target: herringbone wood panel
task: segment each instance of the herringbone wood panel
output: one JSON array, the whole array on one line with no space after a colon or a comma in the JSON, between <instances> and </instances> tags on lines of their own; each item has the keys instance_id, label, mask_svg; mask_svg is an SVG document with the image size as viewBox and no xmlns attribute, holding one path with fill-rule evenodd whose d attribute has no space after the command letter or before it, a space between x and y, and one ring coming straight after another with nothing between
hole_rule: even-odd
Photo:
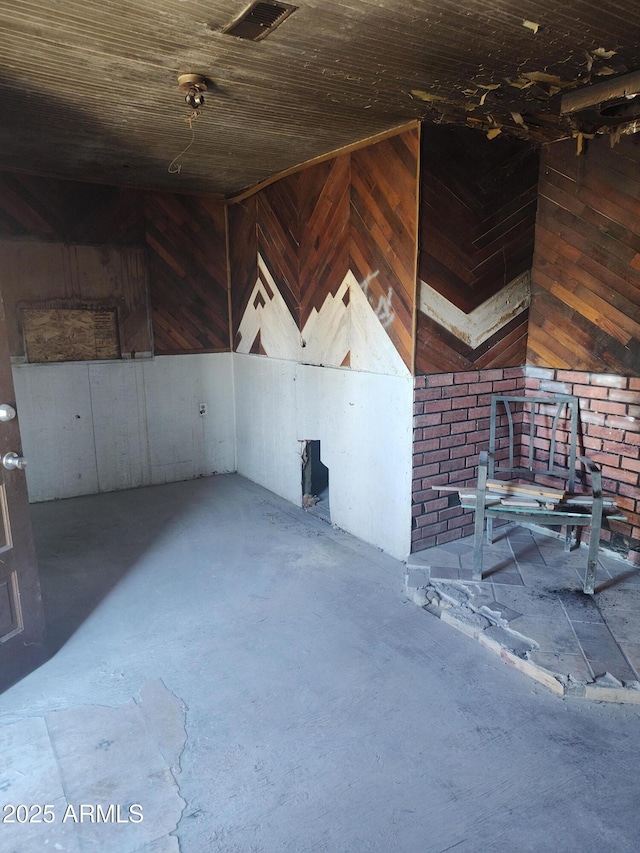
<instances>
[{"instance_id":1,"label":"herringbone wood panel","mask_svg":"<svg viewBox=\"0 0 640 853\"><path fill-rule=\"evenodd\" d=\"M145 193L145 217L150 293L156 354L225 351L230 348L227 291L226 245L224 208L219 202L202 197L155 193Z\"/></svg>"},{"instance_id":2,"label":"herringbone wood panel","mask_svg":"<svg viewBox=\"0 0 640 853\"><path fill-rule=\"evenodd\" d=\"M474 131L430 126L422 130L419 278L467 315L531 267L534 241L537 189L538 157L535 151L521 141L498 138L490 141ZM450 371L472 367L511 366L524 363L526 348L526 312L505 325L474 350L453 332L443 328L421 311L418 315L416 372Z\"/></svg>"},{"instance_id":3,"label":"herringbone wood panel","mask_svg":"<svg viewBox=\"0 0 640 853\"><path fill-rule=\"evenodd\" d=\"M534 236L538 170L538 153L520 140L498 138L491 141L471 130L425 127L422 136L421 206L420 231L420 277L460 309L467 313L493 295L531 266Z\"/></svg>"},{"instance_id":4,"label":"herringbone wood panel","mask_svg":"<svg viewBox=\"0 0 640 853\"><path fill-rule=\"evenodd\" d=\"M300 275L301 327L303 327L313 309L320 310L328 294L335 295L349 269L349 202L350 160L349 155L343 155L305 170L299 175L300 243Z\"/></svg>"},{"instance_id":5,"label":"herringbone wood panel","mask_svg":"<svg viewBox=\"0 0 640 853\"><path fill-rule=\"evenodd\" d=\"M419 135L417 131L409 131L351 154L351 213L350 248L351 268L359 282L364 285L369 301L409 369L413 367L413 315L415 300Z\"/></svg>"},{"instance_id":6,"label":"herringbone wood panel","mask_svg":"<svg viewBox=\"0 0 640 853\"><path fill-rule=\"evenodd\" d=\"M527 360L534 365L632 375L640 375L640 149L630 138L623 138L612 151L605 139L592 140L586 154L576 158L574 144L569 142L551 146L543 153L533 275L533 288Z\"/></svg>"},{"instance_id":7,"label":"herringbone wood panel","mask_svg":"<svg viewBox=\"0 0 640 853\"><path fill-rule=\"evenodd\" d=\"M299 173L276 182L258 194L257 205L257 231L258 251L268 268L296 322L300 323L300 291L299 258L300 233L299 218Z\"/></svg>"},{"instance_id":8,"label":"herringbone wood panel","mask_svg":"<svg viewBox=\"0 0 640 853\"><path fill-rule=\"evenodd\" d=\"M416 374L444 373L497 367L516 366L524 364L526 356L528 311L524 311L476 348L471 348L422 312L419 313L416 349Z\"/></svg>"},{"instance_id":9,"label":"herringbone wood panel","mask_svg":"<svg viewBox=\"0 0 640 853\"><path fill-rule=\"evenodd\" d=\"M0 235L6 237L27 237L47 241L87 244L144 245L143 194L138 190L0 172Z\"/></svg>"},{"instance_id":10,"label":"herringbone wood panel","mask_svg":"<svg viewBox=\"0 0 640 853\"><path fill-rule=\"evenodd\" d=\"M258 193L256 213L257 249L267 266L299 328L303 327L314 309L320 310L328 295L335 295L349 270L353 271L366 293L373 309L410 370L413 358L413 317L415 298L419 133L412 130L351 154L337 157L279 181ZM234 328L239 323L255 280L251 277L257 269L235 244L240 240L248 255L252 253L251 220L253 209L245 204L245 209L230 212L231 270Z\"/></svg>"},{"instance_id":11,"label":"herringbone wood panel","mask_svg":"<svg viewBox=\"0 0 640 853\"><path fill-rule=\"evenodd\" d=\"M229 350L230 346L227 295L226 249L224 209L220 203L203 197L183 196L14 174L2 173L0 177L0 237L100 246L147 246L147 272L156 354ZM127 323L127 335L136 338L135 323L147 325L146 312L140 310L120 317L120 323Z\"/></svg>"},{"instance_id":12,"label":"herringbone wood panel","mask_svg":"<svg viewBox=\"0 0 640 853\"><path fill-rule=\"evenodd\" d=\"M239 344L236 338L239 324L258 276L257 249L257 196L253 195L243 202L231 205L227 209L229 234L229 259L231 278L231 297L232 335L234 342L234 349Z\"/></svg>"}]
</instances>

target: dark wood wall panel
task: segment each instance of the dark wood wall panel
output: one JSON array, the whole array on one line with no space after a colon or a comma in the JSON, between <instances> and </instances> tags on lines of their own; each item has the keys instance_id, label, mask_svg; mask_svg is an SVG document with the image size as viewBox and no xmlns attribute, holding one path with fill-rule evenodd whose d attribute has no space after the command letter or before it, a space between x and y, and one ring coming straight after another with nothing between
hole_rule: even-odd
<instances>
[{"instance_id":1,"label":"dark wood wall panel","mask_svg":"<svg viewBox=\"0 0 640 853\"><path fill-rule=\"evenodd\" d=\"M420 278L464 311L470 311L530 267L533 247L537 190L538 158L534 150L519 140L500 138L489 140L473 130L431 127L424 127L422 138L420 248Z\"/></svg>"},{"instance_id":2,"label":"dark wood wall panel","mask_svg":"<svg viewBox=\"0 0 640 853\"><path fill-rule=\"evenodd\" d=\"M149 272L149 284L156 354L229 350L230 345L228 308L225 215L223 205L205 197L176 195L164 193L145 193L145 231Z\"/></svg>"},{"instance_id":3,"label":"dark wood wall panel","mask_svg":"<svg viewBox=\"0 0 640 853\"><path fill-rule=\"evenodd\" d=\"M577 158L574 143L559 143L545 149L541 164L531 312L527 360L534 365L632 375L640 375L640 148L631 138L623 138L613 150L605 139L591 140L585 154Z\"/></svg>"},{"instance_id":4,"label":"dark wood wall panel","mask_svg":"<svg viewBox=\"0 0 640 853\"><path fill-rule=\"evenodd\" d=\"M349 213L350 155L343 155L305 170L299 176L300 212L300 268L301 328L306 323L312 310L320 310L327 296L336 294L349 269Z\"/></svg>"},{"instance_id":5,"label":"dark wood wall panel","mask_svg":"<svg viewBox=\"0 0 640 853\"><path fill-rule=\"evenodd\" d=\"M267 266L297 324L299 324L300 312L300 285L299 262L300 229L299 220L299 173L276 182L258 194L257 203L257 230L258 252Z\"/></svg>"},{"instance_id":6,"label":"dark wood wall panel","mask_svg":"<svg viewBox=\"0 0 640 853\"><path fill-rule=\"evenodd\" d=\"M351 154L351 213L350 246L351 268L361 285L366 282L366 290L369 301L409 369L413 369L413 318L416 282L416 246L419 154L419 132L409 131Z\"/></svg>"},{"instance_id":7,"label":"dark wood wall panel","mask_svg":"<svg viewBox=\"0 0 640 853\"><path fill-rule=\"evenodd\" d=\"M144 245L143 195L138 190L0 172L0 234L5 237L25 237L46 241L86 244Z\"/></svg>"},{"instance_id":8,"label":"dark wood wall panel","mask_svg":"<svg viewBox=\"0 0 640 853\"><path fill-rule=\"evenodd\" d=\"M94 275L102 302L109 302L104 286L105 276L113 281L111 302L118 303L124 351L147 351L149 346L146 280L151 301L155 352L159 354L222 351L230 349L228 310L225 212L222 203L206 197L184 196L0 172L0 239L33 244L33 258L41 256L36 244L49 243L96 247L96 258L104 248L105 275ZM91 282L86 280L81 291L71 282L64 285L59 298L89 299L93 292ZM129 276L127 246L144 250L144 268ZM142 289L144 304L126 292L134 279ZM41 288L42 298L53 298L47 282ZM53 281L56 273L44 270L45 279ZM121 275L116 261L119 246Z\"/></svg>"},{"instance_id":9,"label":"dark wood wall panel","mask_svg":"<svg viewBox=\"0 0 640 853\"><path fill-rule=\"evenodd\" d=\"M527 345L528 311L524 311L476 348L472 348L460 341L456 336L422 313L420 315L417 333L415 375L484 369L525 364Z\"/></svg>"},{"instance_id":10,"label":"dark wood wall panel","mask_svg":"<svg viewBox=\"0 0 640 853\"><path fill-rule=\"evenodd\" d=\"M150 333L147 290L147 274L144 251L141 247L77 245L48 241L16 240L0 240L0 260L2 297L5 311L7 339L11 356L21 358L26 356L23 329L23 308L113 310L117 311L119 348L123 356L133 358L142 353L148 354L152 348Z\"/></svg>"},{"instance_id":11,"label":"dark wood wall panel","mask_svg":"<svg viewBox=\"0 0 640 853\"><path fill-rule=\"evenodd\" d=\"M424 126L421 145L421 182L419 278L464 314L469 314L532 267L537 194L538 155L530 146L518 140L503 138L489 140L475 131L459 128ZM419 310L416 358L416 373L424 373L494 366L509 366L524 363L526 348L526 312L521 313L519 319L506 316L501 328L473 349L452 328L445 329L425 313Z\"/></svg>"},{"instance_id":12,"label":"dark wood wall panel","mask_svg":"<svg viewBox=\"0 0 640 853\"><path fill-rule=\"evenodd\" d=\"M242 202L227 207L229 238L229 261L232 286L231 291L232 333L235 348L238 344L237 335L239 324L258 276L257 249L257 196L254 195Z\"/></svg>"},{"instance_id":13,"label":"dark wood wall panel","mask_svg":"<svg viewBox=\"0 0 640 853\"><path fill-rule=\"evenodd\" d=\"M254 207L247 201L229 208L232 309L235 335L257 277L257 268L250 256L254 251L262 257L301 331L314 310L320 311L329 295L335 296L350 269L366 293L370 305L409 369L413 367L413 321L415 304L419 133L416 128L350 154L337 156L272 184L257 194ZM254 244L252 216L258 245Z\"/></svg>"}]
</instances>

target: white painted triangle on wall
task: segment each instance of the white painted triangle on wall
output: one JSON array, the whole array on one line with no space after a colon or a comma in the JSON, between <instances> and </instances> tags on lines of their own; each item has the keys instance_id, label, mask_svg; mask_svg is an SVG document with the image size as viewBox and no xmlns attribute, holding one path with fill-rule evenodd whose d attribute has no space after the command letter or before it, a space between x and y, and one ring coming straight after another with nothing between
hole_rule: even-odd
<instances>
[{"instance_id":1,"label":"white painted triangle on wall","mask_svg":"<svg viewBox=\"0 0 640 853\"><path fill-rule=\"evenodd\" d=\"M329 293L319 311L314 309L300 334L290 312L263 260L259 256L259 275L239 326L241 340L236 351L248 354L258 333L266 356L309 364L336 367L344 366L346 358L351 369L389 375L407 375L409 371L353 273L349 270L335 296ZM273 295L269 295L265 282ZM348 294L347 305L344 297Z\"/></svg>"}]
</instances>

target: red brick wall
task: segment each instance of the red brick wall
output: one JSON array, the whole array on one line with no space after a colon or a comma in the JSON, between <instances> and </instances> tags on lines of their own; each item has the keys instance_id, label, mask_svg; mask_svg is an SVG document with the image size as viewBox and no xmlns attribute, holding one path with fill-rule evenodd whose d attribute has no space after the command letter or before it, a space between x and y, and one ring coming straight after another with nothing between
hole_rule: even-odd
<instances>
[{"instance_id":1,"label":"red brick wall","mask_svg":"<svg viewBox=\"0 0 640 853\"><path fill-rule=\"evenodd\" d=\"M506 368L416 376L414 398L414 424L412 550L418 550L469 535L473 532L474 514L459 507L457 495L433 490L434 485L463 485L475 483L477 476L477 463L479 451L488 449L491 395L501 393L524 393L524 367Z\"/></svg>"},{"instance_id":2,"label":"red brick wall","mask_svg":"<svg viewBox=\"0 0 640 853\"><path fill-rule=\"evenodd\" d=\"M474 514L457 506L457 495L432 490L435 485L470 485L476 483L478 453L488 448L490 399L495 393L517 393L535 395L550 393L574 394L580 398L581 452L602 466L604 491L614 495L629 522L613 522L602 533L602 544L626 556L632 562L640 564L640 378L529 366L512 368L416 376L414 398L414 426L412 550L419 550L469 535L473 532ZM535 445L543 453L547 445L547 421L542 417L536 430Z\"/></svg>"}]
</instances>

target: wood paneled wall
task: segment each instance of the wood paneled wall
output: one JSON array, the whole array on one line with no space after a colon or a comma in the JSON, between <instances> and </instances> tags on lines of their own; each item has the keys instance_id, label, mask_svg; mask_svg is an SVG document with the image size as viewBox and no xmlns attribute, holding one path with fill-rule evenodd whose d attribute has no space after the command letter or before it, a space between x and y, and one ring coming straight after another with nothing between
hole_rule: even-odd
<instances>
[{"instance_id":1,"label":"wood paneled wall","mask_svg":"<svg viewBox=\"0 0 640 853\"><path fill-rule=\"evenodd\" d=\"M123 351L148 350L149 315L146 297L148 291L156 354L228 351L230 347L228 314L225 215L223 205L205 197L185 196L4 173L0 173L0 239L21 244L22 255L27 244L57 243L63 255L69 245L83 246L100 261L100 247L104 247L100 284L84 282L80 298L90 298L96 286L104 302L104 287L113 284L111 301L117 304L121 328L127 329ZM138 247L142 268L135 271L136 285L146 299L124 297L124 290L131 290L126 281L118 279L118 265L127 270L131 267L131 247ZM45 270L40 293L40 299L66 299L76 286L70 278L62 289L56 286L53 270L48 276ZM3 291L20 291L22 280L17 270L15 281L4 281ZM40 250L34 247L34 257L56 249ZM139 346L144 333L147 337L147 346Z\"/></svg>"},{"instance_id":2,"label":"wood paneled wall","mask_svg":"<svg viewBox=\"0 0 640 853\"><path fill-rule=\"evenodd\" d=\"M300 323L303 328L313 309L320 310L327 296L336 294L349 267L350 255L349 235L350 213L350 187L352 158L347 155L343 155L299 173L300 209Z\"/></svg>"},{"instance_id":3,"label":"wood paneled wall","mask_svg":"<svg viewBox=\"0 0 640 853\"><path fill-rule=\"evenodd\" d=\"M521 365L525 363L528 325L528 309L509 321L494 334L475 347L469 346L454 333L444 328L436 321L419 310L416 343L416 375L496 368Z\"/></svg>"},{"instance_id":4,"label":"wood paneled wall","mask_svg":"<svg viewBox=\"0 0 640 853\"><path fill-rule=\"evenodd\" d=\"M329 296L335 296L351 270L408 369L413 367L413 316L415 300L419 132L415 128L355 152L338 156L278 181L257 194L253 205L250 200L231 207L229 215L230 229L233 328L237 347L237 332L257 276L257 264L252 255L254 251L263 259L297 326L301 331L314 309L318 312ZM255 239L252 234L251 217L255 217Z\"/></svg>"},{"instance_id":5,"label":"wood paneled wall","mask_svg":"<svg viewBox=\"0 0 640 853\"><path fill-rule=\"evenodd\" d=\"M273 184L257 195L257 251L267 266L287 306L299 327L300 323L300 221L299 174L295 174ZM235 234L230 239L235 240Z\"/></svg>"},{"instance_id":6,"label":"wood paneled wall","mask_svg":"<svg viewBox=\"0 0 640 853\"><path fill-rule=\"evenodd\" d=\"M25 344L23 334L23 308L62 308L77 309L90 308L117 311L119 347L123 357L135 358L137 354L149 355L152 347L150 334L144 249L133 246L91 246L27 240L0 240L0 268L2 272L1 289L5 312L7 337L11 357L25 358Z\"/></svg>"},{"instance_id":7,"label":"wood paneled wall","mask_svg":"<svg viewBox=\"0 0 640 853\"><path fill-rule=\"evenodd\" d=\"M525 360L527 324L526 304L522 303L516 315L496 297L512 282L531 268L533 249L537 188L538 156L532 148L519 140L500 137L490 141L476 131L457 128L425 126L422 133L419 274L422 292L417 332L416 373L432 373L523 364ZM465 332L480 306L493 298L496 304L485 310L477 340L470 341ZM429 288L442 297L438 310L430 311Z\"/></svg>"},{"instance_id":8,"label":"wood paneled wall","mask_svg":"<svg viewBox=\"0 0 640 853\"><path fill-rule=\"evenodd\" d=\"M419 139L417 133L405 133L353 153L351 160L351 267L359 282L368 281L368 300L375 307L390 337L409 369L413 369L414 312L416 284L416 239L418 208L418 187Z\"/></svg>"},{"instance_id":9,"label":"wood paneled wall","mask_svg":"<svg viewBox=\"0 0 640 853\"><path fill-rule=\"evenodd\" d=\"M560 143L544 149L541 165L532 297L527 358L532 365L636 376L640 374L640 146L635 138L624 138L611 150L608 139L590 140L586 153L577 157L575 142Z\"/></svg>"},{"instance_id":10,"label":"wood paneled wall","mask_svg":"<svg viewBox=\"0 0 640 853\"><path fill-rule=\"evenodd\" d=\"M156 355L169 354L225 351L230 349L227 279L226 228L224 207L217 201L205 197L145 192L145 230L148 264L149 288Z\"/></svg>"},{"instance_id":11,"label":"wood paneled wall","mask_svg":"<svg viewBox=\"0 0 640 853\"><path fill-rule=\"evenodd\" d=\"M231 205L227 209L229 237L229 263L232 277L231 298L231 313L233 320L233 348L237 350L238 342L237 326L246 308L253 287L258 277L257 222L257 196L253 195L242 202Z\"/></svg>"},{"instance_id":12,"label":"wood paneled wall","mask_svg":"<svg viewBox=\"0 0 640 853\"><path fill-rule=\"evenodd\" d=\"M144 245L143 194L138 190L0 172L0 236L7 238L27 238L44 241L90 245Z\"/></svg>"}]
</instances>

